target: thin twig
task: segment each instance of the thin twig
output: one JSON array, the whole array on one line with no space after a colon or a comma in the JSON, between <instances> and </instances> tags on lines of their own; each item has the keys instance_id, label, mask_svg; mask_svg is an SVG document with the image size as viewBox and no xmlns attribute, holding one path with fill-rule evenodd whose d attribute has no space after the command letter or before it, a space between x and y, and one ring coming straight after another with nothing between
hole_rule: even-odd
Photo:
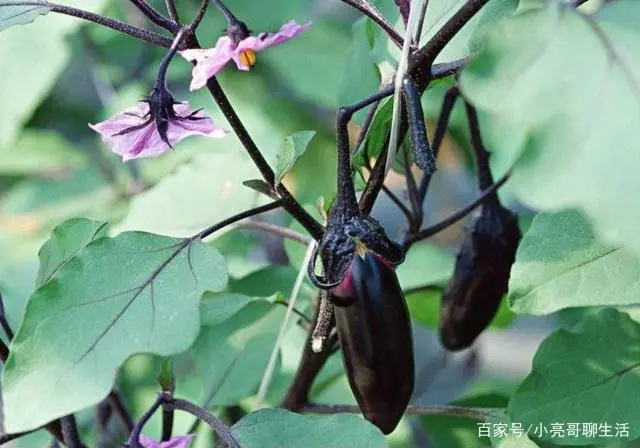
<instances>
[{"instance_id":1,"label":"thin twig","mask_svg":"<svg viewBox=\"0 0 640 448\"><path fill-rule=\"evenodd\" d=\"M48 3L47 5L52 12L58 13L71 16L99 24L101 25L161 47L170 48L173 39L162 36L153 32L129 25L120 21L87 11L60 4ZM13 2L5 3L5 6L13 4ZM24 2L16 2L14 3L24 5Z\"/></svg>"},{"instance_id":2,"label":"thin twig","mask_svg":"<svg viewBox=\"0 0 640 448\"><path fill-rule=\"evenodd\" d=\"M177 24L180 25L180 20L178 12L174 0L166 0L165 2L166 8L170 18Z\"/></svg>"},{"instance_id":3,"label":"thin twig","mask_svg":"<svg viewBox=\"0 0 640 448\"><path fill-rule=\"evenodd\" d=\"M295 231L275 224L252 220L241 222L236 225L236 228L241 229L255 230L279 236L285 239L295 241L306 246L312 241L312 238Z\"/></svg>"},{"instance_id":4,"label":"thin twig","mask_svg":"<svg viewBox=\"0 0 640 448\"><path fill-rule=\"evenodd\" d=\"M386 32L388 36L397 46L401 48L403 44L403 39L399 33L395 29L384 17L373 4L366 0L341 0L342 2L347 4L360 11L376 23Z\"/></svg>"},{"instance_id":5,"label":"thin twig","mask_svg":"<svg viewBox=\"0 0 640 448\"><path fill-rule=\"evenodd\" d=\"M145 0L129 0L144 16L148 18L150 22L164 29L169 31L173 34L177 32L180 27L174 21L170 20L165 17L154 8Z\"/></svg>"},{"instance_id":6,"label":"thin twig","mask_svg":"<svg viewBox=\"0 0 640 448\"><path fill-rule=\"evenodd\" d=\"M68 448L85 448L83 443L81 442L78 431L75 419L73 415L67 415L69 416L62 417L60 421L64 443Z\"/></svg>"},{"instance_id":7,"label":"thin twig","mask_svg":"<svg viewBox=\"0 0 640 448\"><path fill-rule=\"evenodd\" d=\"M482 421L491 416L490 411L479 411L475 409L456 406L435 405L431 406L408 406L405 412L408 415L418 415L422 416L429 415L443 415L458 416L472 419ZM360 413L361 411L357 405L335 405L313 404L307 404L302 408L302 412L325 414L350 413Z\"/></svg>"},{"instance_id":8,"label":"thin twig","mask_svg":"<svg viewBox=\"0 0 640 448\"><path fill-rule=\"evenodd\" d=\"M244 219L263 213L282 207L282 201L278 200L262 206L256 207L246 211L239 213L228 218L205 229L190 239L204 239L221 229Z\"/></svg>"},{"instance_id":9,"label":"thin twig","mask_svg":"<svg viewBox=\"0 0 640 448\"><path fill-rule=\"evenodd\" d=\"M208 411L194 404L182 399L163 397L163 400L169 405L174 408L188 413L200 419L209 425L228 447L233 448L240 448L239 444L229 427Z\"/></svg>"}]
</instances>

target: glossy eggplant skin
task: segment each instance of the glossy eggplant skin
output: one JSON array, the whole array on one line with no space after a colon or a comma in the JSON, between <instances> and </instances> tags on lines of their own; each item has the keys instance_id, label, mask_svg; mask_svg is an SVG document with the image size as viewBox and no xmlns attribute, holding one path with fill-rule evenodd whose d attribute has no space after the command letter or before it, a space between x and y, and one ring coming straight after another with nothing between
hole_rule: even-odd
<instances>
[{"instance_id":1,"label":"glossy eggplant skin","mask_svg":"<svg viewBox=\"0 0 640 448\"><path fill-rule=\"evenodd\" d=\"M454 274L443 295L439 329L440 339L445 348L451 351L457 351L470 347L475 340L490 324L497 312L503 296L507 293L511 267L514 262L521 235L518 225L517 216L496 202L483 206L480 214L474 221L465 238L457 257Z\"/></svg>"},{"instance_id":2,"label":"glossy eggplant skin","mask_svg":"<svg viewBox=\"0 0 640 448\"><path fill-rule=\"evenodd\" d=\"M383 433L388 434L394 430L405 411L414 389L414 365L412 332L409 314L403 294L394 270L386 262L369 252L363 257L355 256L348 275L352 275L352 290L356 299L352 305L345 307L336 307L334 311L344 364L351 389L365 418L379 428Z\"/></svg>"}]
</instances>

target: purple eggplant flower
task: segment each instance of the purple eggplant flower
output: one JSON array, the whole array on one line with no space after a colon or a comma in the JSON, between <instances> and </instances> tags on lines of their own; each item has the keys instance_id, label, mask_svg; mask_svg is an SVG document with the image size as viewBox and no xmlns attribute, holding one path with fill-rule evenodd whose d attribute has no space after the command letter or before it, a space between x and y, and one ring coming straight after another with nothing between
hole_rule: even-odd
<instances>
[{"instance_id":1,"label":"purple eggplant flower","mask_svg":"<svg viewBox=\"0 0 640 448\"><path fill-rule=\"evenodd\" d=\"M183 436L178 436L174 437L167 441L157 441L146 436L141 434L139 440L141 445L146 448L187 448L190 444L195 435L194 434Z\"/></svg>"},{"instance_id":2,"label":"purple eggplant flower","mask_svg":"<svg viewBox=\"0 0 640 448\"><path fill-rule=\"evenodd\" d=\"M104 142L115 153L122 157L124 162L132 159L159 156L171 150L174 145L185 138L192 135L200 135L212 138L223 138L228 132L214 124L212 119L200 110L192 111L187 103L179 103L175 102L169 92L155 89L148 98L132 107L124 110L108 120L89 126L101 135Z\"/></svg>"},{"instance_id":3,"label":"purple eggplant flower","mask_svg":"<svg viewBox=\"0 0 640 448\"><path fill-rule=\"evenodd\" d=\"M292 20L282 26L278 33L261 33L255 36L249 34L246 29L234 30L226 35L219 38L214 48L208 49L190 49L179 52L186 59L195 63L192 75L191 90L196 90L206 85L207 80L216 75L229 61L233 60L239 70L248 71L257 62L255 53L263 50L271 46L283 43L303 32L311 26L310 22L303 25L298 24Z\"/></svg>"}]
</instances>

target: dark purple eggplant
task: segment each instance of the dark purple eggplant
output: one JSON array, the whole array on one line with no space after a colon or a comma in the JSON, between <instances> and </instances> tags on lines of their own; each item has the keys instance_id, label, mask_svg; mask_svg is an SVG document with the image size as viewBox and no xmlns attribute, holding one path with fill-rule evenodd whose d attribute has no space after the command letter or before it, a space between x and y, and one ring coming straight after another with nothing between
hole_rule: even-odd
<instances>
[{"instance_id":1,"label":"dark purple eggplant","mask_svg":"<svg viewBox=\"0 0 640 448\"><path fill-rule=\"evenodd\" d=\"M447 350L455 351L470 347L475 340L490 324L497 312L503 296L507 293L511 267L514 263L517 249L521 236L516 215L500 205L497 199L482 206L480 214L474 221L458 253L453 277L444 292L440 318L439 330L441 342Z\"/></svg>"},{"instance_id":2,"label":"dark purple eggplant","mask_svg":"<svg viewBox=\"0 0 640 448\"><path fill-rule=\"evenodd\" d=\"M345 307L335 307L334 311L344 364L351 389L365 418L379 428L383 433L388 434L394 430L405 411L414 388L414 366L412 332L409 314L403 294L394 270L389 264L371 252L367 252L363 259L360 255L354 257L345 280L348 289L355 298L352 305Z\"/></svg>"}]
</instances>

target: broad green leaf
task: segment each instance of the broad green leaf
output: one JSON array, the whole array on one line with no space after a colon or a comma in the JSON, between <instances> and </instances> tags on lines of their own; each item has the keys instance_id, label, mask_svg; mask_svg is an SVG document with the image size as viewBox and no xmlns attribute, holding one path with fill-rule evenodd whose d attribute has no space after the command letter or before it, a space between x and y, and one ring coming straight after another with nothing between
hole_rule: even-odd
<instances>
[{"instance_id":1,"label":"broad green leaf","mask_svg":"<svg viewBox=\"0 0 640 448\"><path fill-rule=\"evenodd\" d=\"M449 280L453 273L455 261L455 255L451 252L445 249L426 243L422 243L413 245L406 255L405 261L397 268L397 275L401 285L404 290L418 288L430 285L437 286L442 286Z\"/></svg>"},{"instance_id":2,"label":"broad green leaf","mask_svg":"<svg viewBox=\"0 0 640 448\"><path fill-rule=\"evenodd\" d=\"M47 2L42 0L38 1L14 0L0 0L0 31L16 25L28 24L34 20L39 15L47 14L51 9Z\"/></svg>"},{"instance_id":3,"label":"broad green leaf","mask_svg":"<svg viewBox=\"0 0 640 448\"><path fill-rule=\"evenodd\" d=\"M640 386L640 349L637 342L640 338L640 325L624 313L611 309L606 309L597 314L587 316L583 322L571 331L557 330L541 344L533 360L532 371L515 393L508 406L508 414L512 421L521 422L524 427L540 425L549 429L553 422L579 422L609 425L611 437L603 437L600 425L594 438L582 432L576 437L564 437L561 442L566 445L585 445L597 443L607 445L621 441L620 437L615 437L615 425L628 424L628 441L640 437L640 403L637 399L636 392ZM551 434L543 431L535 435L542 440L552 442Z\"/></svg>"},{"instance_id":4,"label":"broad green leaf","mask_svg":"<svg viewBox=\"0 0 640 448\"><path fill-rule=\"evenodd\" d=\"M602 244L595 236L589 223L578 211L566 211L561 213L537 215L521 243L511 275L509 303L512 309L519 314L548 314L567 307L632 305L640 303L640 286L637 281L640 276L640 258L628 249Z\"/></svg>"},{"instance_id":5,"label":"broad green leaf","mask_svg":"<svg viewBox=\"0 0 640 448\"><path fill-rule=\"evenodd\" d=\"M227 275L224 260L215 248L200 241L188 239L182 240L129 231L112 239L104 237L94 241L60 269L54 278L35 292L29 301L21 327L11 345L11 354L3 373L3 389L5 424L8 432L18 432L33 429L51 420L95 404L108 394L119 366L131 355L145 352L168 356L185 351L196 338L199 330L199 301L205 290L218 291L226 287Z\"/></svg>"},{"instance_id":6,"label":"broad green leaf","mask_svg":"<svg viewBox=\"0 0 640 448\"><path fill-rule=\"evenodd\" d=\"M240 400L255 394L266 368L282 322L284 318L285 308L263 299L252 300L235 294L239 306L243 301L246 306L234 313L230 313L228 297L225 303L216 303L216 298L208 300L206 316L200 334L190 350L204 388L208 405L236 405ZM230 317L220 322L215 316L214 309L221 304L221 312Z\"/></svg>"},{"instance_id":7,"label":"broad green leaf","mask_svg":"<svg viewBox=\"0 0 640 448\"><path fill-rule=\"evenodd\" d=\"M0 148L0 173L10 175L37 174L44 172L61 170L73 166L85 165L86 160L82 153L72 148L71 143L53 132L37 130L25 130L15 142Z\"/></svg>"},{"instance_id":8,"label":"broad green leaf","mask_svg":"<svg viewBox=\"0 0 640 448\"><path fill-rule=\"evenodd\" d=\"M297 159L303 155L307 149L309 144L315 135L317 131L300 131L290 136L286 137L283 145L276 157L276 170L275 174L276 178L276 184L279 184L287 173L293 168Z\"/></svg>"},{"instance_id":9,"label":"broad green leaf","mask_svg":"<svg viewBox=\"0 0 640 448\"><path fill-rule=\"evenodd\" d=\"M223 152L214 154L199 155L190 163L180 167L174 174L166 177L156 186L134 198L129 213L117 227L116 231L138 230L180 237L186 237L200 231L210 225L249 208L253 205L255 193L242 185L242 179L254 177L257 171L248 158L237 153L233 154Z\"/></svg>"},{"instance_id":10,"label":"broad green leaf","mask_svg":"<svg viewBox=\"0 0 640 448\"><path fill-rule=\"evenodd\" d=\"M377 157L385 146L387 137L390 131L393 108L393 101L387 99L382 101L375 114L372 122L360 150L352 157L354 164L360 166L365 165L367 159L365 155L369 158L373 158Z\"/></svg>"},{"instance_id":11,"label":"broad green leaf","mask_svg":"<svg viewBox=\"0 0 640 448\"><path fill-rule=\"evenodd\" d=\"M354 103L374 93L378 88L380 84L380 76L372 54L373 34L372 27L376 26L369 19L364 17L354 23L352 27L352 41L348 58L338 96L340 103L346 105ZM366 108L356 113L353 118L356 123L361 124L367 112Z\"/></svg>"},{"instance_id":12,"label":"broad green leaf","mask_svg":"<svg viewBox=\"0 0 640 448\"><path fill-rule=\"evenodd\" d=\"M633 0L622 0L607 3L592 17L558 2L547 2L544 7L520 14L497 26L487 37L483 50L462 73L461 86L465 96L485 114L482 128L507 129L511 136L503 140L494 138L486 145L502 158L518 162L508 187L527 205L547 213L567 208L579 208L593 221L595 230L613 244L625 244L639 252L640 238L636 224L640 219L640 203L637 196L628 193L637 189L640 166L635 144L640 138L640 48L637 44L640 34L640 3Z\"/></svg>"},{"instance_id":13,"label":"broad green leaf","mask_svg":"<svg viewBox=\"0 0 640 448\"><path fill-rule=\"evenodd\" d=\"M106 235L106 227L107 223L80 218L69 220L54 229L50 239L44 244L39 252L40 265L36 282L36 289L42 286L46 283L69 261L90 243L96 239Z\"/></svg>"},{"instance_id":14,"label":"broad green leaf","mask_svg":"<svg viewBox=\"0 0 640 448\"><path fill-rule=\"evenodd\" d=\"M381 448L387 446L384 437L380 431L360 416L350 415L312 416L296 414L282 409L265 409L248 414L232 427L233 432L241 446L245 448L287 448L295 446L309 448Z\"/></svg>"},{"instance_id":15,"label":"broad green leaf","mask_svg":"<svg viewBox=\"0 0 640 448\"><path fill-rule=\"evenodd\" d=\"M468 56L477 49L484 34L502 20L512 15L518 6L518 0L490 0L455 36L445 47L436 60L437 63L448 62ZM431 39L453 15L465 4L466 0L430 0L428 6L420 41L424 43Z\"/></svg>"},{"instance_id":16,"label":"broad green leaf","mask_svg":"<svg viewBox=\"0 0 640 448\"><path fill-rule=\"evenodd\" d=\"M4 107L0 108L0 147L4 148L13 142L22 127L40 103L48 94L70 58L70 49L65 40L66 35L74 31L83 22L79 19L60 15L56 15L43 20L39 20L25 27L13 27L0 33L0 67L4 68L0 73L0 94ZM99 12L107 2L103 0L65 0L64 4L95 12Z\"/></svg>"}]
</instances>

